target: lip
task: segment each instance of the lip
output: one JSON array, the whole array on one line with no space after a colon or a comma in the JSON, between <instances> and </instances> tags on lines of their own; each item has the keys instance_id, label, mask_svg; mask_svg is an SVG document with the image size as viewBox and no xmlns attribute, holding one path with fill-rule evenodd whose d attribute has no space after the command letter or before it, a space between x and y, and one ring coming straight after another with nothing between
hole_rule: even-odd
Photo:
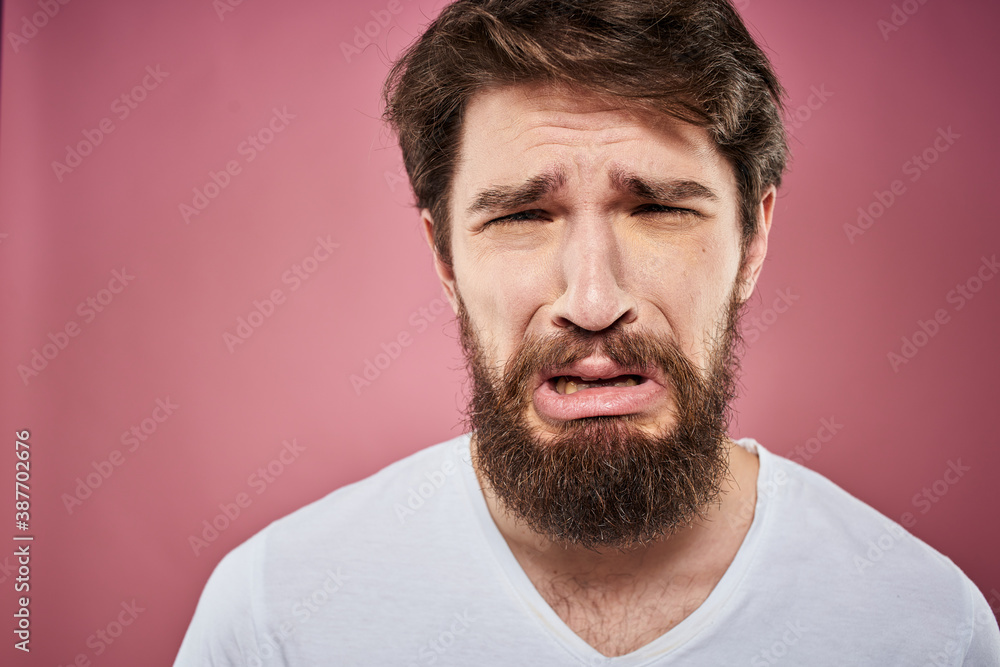
<instances>
[{"instance_id":1,"label":"lip","mask_svg":"<svg viewBox=\"0 0 1000 667\"><path fill-rule=\"evenodd\" d=\"M545 420L557 422L588 417L625 415L649 412L666 397L668 390L659 372L654 370L622 367L609 359L599 357L589 357L573 364L556 369L548 369L540 374L533 396L534 409ZM622 375L634 375L641 378L640 384L629 387L598 387L582 389L572 394L560 394L555 390L553 379L563 375L597 378L610 378Z\"/></svg>"}]
</instances>

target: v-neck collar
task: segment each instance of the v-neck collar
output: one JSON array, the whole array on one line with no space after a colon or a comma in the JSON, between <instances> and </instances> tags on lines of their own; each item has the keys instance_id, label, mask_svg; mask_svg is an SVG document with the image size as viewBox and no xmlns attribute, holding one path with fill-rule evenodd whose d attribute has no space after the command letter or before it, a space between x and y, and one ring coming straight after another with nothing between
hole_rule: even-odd
<instances>
[{"instance_id":1,"label":"v-neck collar","mask_svg":"<svg viewBox=\"0 0 1000 667\"><path fill-rule=\"evenodd\" d=\"M757 498L753 520L731 564L703 603L678 624L653 641L625 655L611 657L603 655L579 636L564 622L539 593L513 554L492 518L470 460L469 448L471 433L461 435L457 450L460 455L463 485L483 534L497 563L515 592L525 611L553 640L582 665L613 667L642 667L664 657L713 626L726 611L752 561L763 532L767 500L762 484L771 477L772 455L750 437L739 440L737 444L758 455Z\"/></svg>"}]
</instances>

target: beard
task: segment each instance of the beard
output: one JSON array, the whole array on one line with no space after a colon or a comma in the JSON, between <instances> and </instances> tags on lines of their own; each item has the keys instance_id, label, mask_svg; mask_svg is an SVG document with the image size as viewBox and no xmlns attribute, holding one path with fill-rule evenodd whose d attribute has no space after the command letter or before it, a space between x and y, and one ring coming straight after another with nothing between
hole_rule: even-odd
<instances>
[{"instance_id":1,"label":"beard","mask_svg":"<svg viewBox=\"0 0 1000 667\"><path fill-rule=\"evenodd\" d=\"M536 533L562 546L623 549L648 544L694 522L719 496L728 471L728 426L739 366L736 348L741 341L738 324L743 307L734 288L711 346L707 371L702 372L671 339L642 330L617 327L595 333L574 326L554 335L526 338L508 361L502 373L493 370L458 294L460 337L473 385L466 421L475 433L474 466L485 477L504 509ZM652 434L637 425L635 415L599 416L563 421L553 436L543 439L529 421L527 414L540 370L562 367L598 352L627 369L660 369L668 380L673 406L673 426Z\"/></svg>"}]
</instances>

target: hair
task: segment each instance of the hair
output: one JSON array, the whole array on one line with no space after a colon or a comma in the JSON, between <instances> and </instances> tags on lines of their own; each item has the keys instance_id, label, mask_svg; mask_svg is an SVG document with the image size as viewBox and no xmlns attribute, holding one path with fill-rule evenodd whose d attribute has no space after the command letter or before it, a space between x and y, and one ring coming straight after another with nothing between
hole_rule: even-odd
<instances>
[{"instance_id":1,"label":"hair","mask_svg":"<svg viewBox=\"0 0 1000 667\"><path fill-rule=\"evenodd\" d=\"M728 0L459 0L447 6L391 68L383 87L384 119L397 134L407 172L419 208L428 208L434 221L434 246L444 264L451 266L449 198L460 142L464 111L471 97L485 88L530 83L569 85L662 113L706 129L734 170L740 198L741 249L744 255L757 227L757 207L767 187L780 185L788 154L782 118L784 92L768 60Z\"/></svg>"}]
</instances>

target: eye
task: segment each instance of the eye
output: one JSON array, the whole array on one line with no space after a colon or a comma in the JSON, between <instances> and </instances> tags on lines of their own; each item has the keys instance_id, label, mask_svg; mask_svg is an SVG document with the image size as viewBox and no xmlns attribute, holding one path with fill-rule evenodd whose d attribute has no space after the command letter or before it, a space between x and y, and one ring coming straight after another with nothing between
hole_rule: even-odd
<instances>
[{"instance_id":1,"label":"eye","mask_svg":"<svg viewBox=\"0 0 1000 667\"><path fill-rule=\"evenodd\" d=\"M491 220L483 224L483 227L495 224L517 222L523 222L544 219L545 212L537 209L532 209L514 213Z\"/></svg>"},{"instance_id":2,"label":"eye","mask_svg":"<svg viewBox=\"0 0 1000 667\"><path fill-rule=\"evenodd\" d=\"M659 214L663 213L675 215L692 215L700 217L703 215L697 211L690 209L659 204L646 204L637 208L635 212L639 214Z\"/></svg>"}]
</instances>

